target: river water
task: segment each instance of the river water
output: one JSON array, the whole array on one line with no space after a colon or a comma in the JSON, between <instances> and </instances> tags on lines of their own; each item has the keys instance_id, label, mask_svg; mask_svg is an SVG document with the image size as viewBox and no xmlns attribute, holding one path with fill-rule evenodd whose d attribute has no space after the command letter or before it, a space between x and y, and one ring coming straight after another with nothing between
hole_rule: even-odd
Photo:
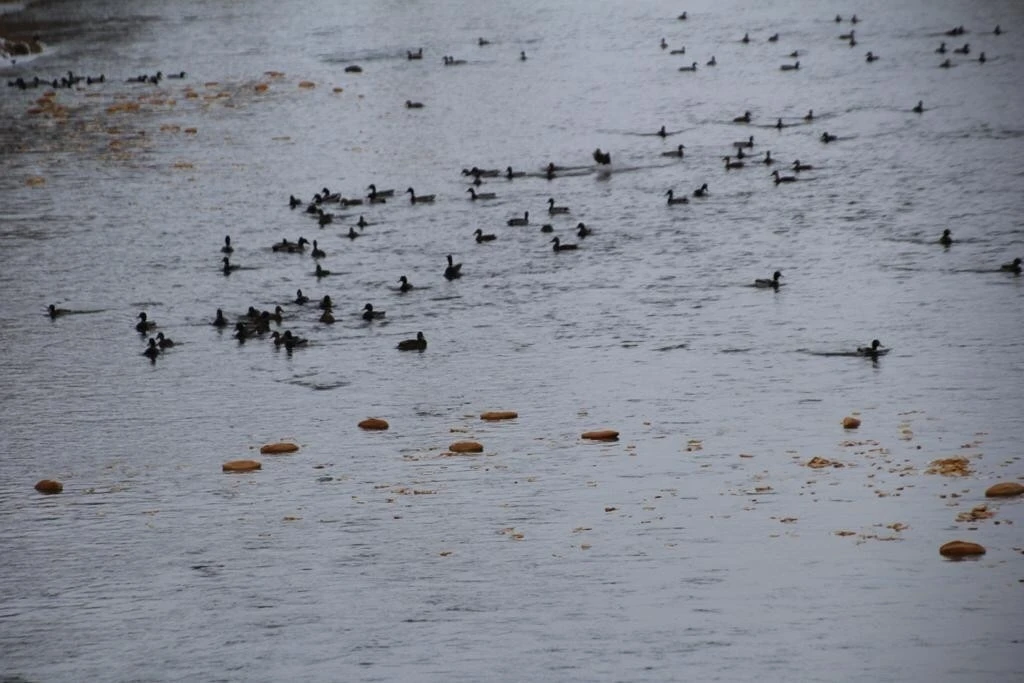
<instances>
[{"instance_id":1,"label":"river water","mask_svg":"<svg viewBox=\"0 0 1024 683\"><path fill-rule=\"evenodd\" d=\"M568 681L1006 681L1017 677L1023 632L1021 501L985 501L986 486L1024 476L1019 441L1024 423L1024 279L999 267L1024 254L1024 103L1019 89L1024 11L1018 2L776 2L453 1L54 2L4 7L0 36L40 35L45 51L0 69L3 80L105 74L104 82L64 90L0 88L1 374L0 678L20 681L535 680ZM286 328L310 341L290 354L262 337L241 344L209 324L218 307L231 319L281 304ZM287 197L309 200L321 188L360 198L370 183L397 193L388 203L341 208L324 228ZM150 364L134 326L142 310L177 344ZM524 170L526 177L482 179L496 199L470 201L464 167ZM273 243L316 238L331 276L317 280L311 255L272 252ZM987 547L980 561L943 561L937 547L958 538ZM319 324L316 306L292 304L297 290L334 300L334 325ZM967 456L966 478L925 473L931 461ZM251 456L263 461L259 473L222 474L221 463ZM726 171L722 159L753 134L746 168ZM302 446L293 456L258 456L258 447L285 438ZM482 456L447 456L448 444L468 438L485 444ZM815 167L778 186L769 174L798 160ZM621 431L619 442L586 443L579 434L603 426ZM875 337L892 351L876 361L850 353ZM42 497L31 487L43 477L63 481L63 495ZM956 515L988 502L993 519L957 523ZM668 207L666 190L685 196L706 182L710 195ZM369 415L389 420L388 432L362 432L355 424ZM423 354L394 348L420 330L429 342ZM517 421L485 424L480 411L518 410ZM153 84L124 81L159 71L187 75ZM443 278L446 254L463 264L461 279ZM221 274L225 234L239 271ZM359 315L367 301L387 317L368 323ZM781 270L779 290L751 285ZM846 467L808 469L815 455ZM942 40L970 54L934 54ZM594 148L611 152L611 165L595 165ZM580 249L555 253L553 234ZM853 413L864 421L856 432L839 423ZM412 205L408 187L437 201ZM48 304L75 312L51 321ZM571 212L548 215L549 197ZM529 211L529 226L505 225ZM476 228L497 238L477 245ZM398 293L401 274L417 288ZM683 159L662 155L684 143Z\"/></svg>"}]
</instances>

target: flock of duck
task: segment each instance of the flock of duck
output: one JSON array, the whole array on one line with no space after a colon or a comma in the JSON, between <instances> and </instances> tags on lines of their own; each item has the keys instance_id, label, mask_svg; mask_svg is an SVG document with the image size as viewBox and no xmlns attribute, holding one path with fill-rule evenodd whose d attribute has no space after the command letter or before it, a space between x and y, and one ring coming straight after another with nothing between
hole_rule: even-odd
<instances>
[{"instance_id":1,"label":"flock of duck","mask_svg":"<svg viewBox=\"0 0 1024 683\"><path fill-rule=\"evenodd\" d=\"M289 353L309 345L308 340L288 330L277 330L285 318L285 310L278 304L272 312L252 306L232 324L219 307L211 324L218 329L232 327L239 344L254 338L266 337ZM464 168L461 173L471 184L465 191L473 203L497 199L497 193L481 189L485 182L497 179L508 181L533 176L551 181L561 176L592 172L612 164L611 153L598 148L592 154L596 166L561 166L549 161L539 173L480 167ZM291 209L304 208L304 214L316 219L319 228L333 224L338 215L328 210L332 207L374 206L402 200L393 189L380 189L370 183L364 196L344 196L325 187L313 194L308 202L291 195L288 204ZM273 253L308 254L315 263L313 274L318 281L333 274L319 262L328 255L316 239L310 241L301 236L293 242L285 238L269 247ZM737 141L723 158L726 171L743 169L748 163L767 167L777 163L768 150L760 157L751 161L750 152L755 146L754 135L743 140ZM142 355L155 362L162 352L175 346L175 342L160 332L150 337L157 325L141 311L135 329L147 342ZM81 82L102 83L106 77L81 77L69 71L66 75L49 83L38 78L27 81L21 78L7 84L24 89L44 84L69 88ZM710 197L709 184L703 183L687 196L669 188L665 193L668 207L690 204L690 198L704 200ZM227 277L241 268L230 260L235 249L230 236L226 236L221 249L221 273ZM326 294L316 302L319 323L329 325L335 322L332 299ZM424 351L428 344L421 330L416 336L396 344L399 351ZM403 192L411 205L430 205L437 200L436 194L418 194L412 186ZM858 348L855 353L875 360L889 351L876 338L870 345ZM781 271L775 271L770 278L757 278L753 287L778 291L783 284ZM448 281L462 278L462 266L449 254L441 275ZM386 313L367 302L360 315L368 325L385 318ZM549 242L554 253L578 251L580 244L564 242L555 234ZM572 211L549 196L546 211L548 217L566 216ZM353 240L361 237L369 224L361 214L358 221L343 236ZM532 226L529 210L521 215L509 217L505 225L516 228ZM166 76L160 71L153 75L143 74L127 80L132 82L157 84ZM798 123L784 123L780 117L772 127L779 129L793 125L808 125L816 120L811 109ZM499 236L478 228L472 235L477 244L493 243ZM774 170L770 174L775 185L797 182L801 178ZM405 294L416 289L404 273L397 280L396 292ZM795 175L815 168L797 158L786 167ZM678 144L675 149L659 153L663 157L685 159L685 144ZM290 303L302 308L313 302L300 288ZM592 235L594 231L581 221L575 227L575 235L581 240ZM1022 259L1001 265L1000 270L1020 275ZM731 120L737 125L751 124L755 118L749 110ZM946 229L937 241L946 249L954 243L950 229ZM71 312L51 304L47 313L54 319ZM852 29L838 37L856 46L856 32ZM840 137L825 131L819 138L822 143L836 142ZM423 48L407 52L407 60L423 59ZM465 62L446 55L442 61L445 66L459 65ZM674 134L663 126L654 134L664 139ZM963 27L955 27L945 35L958 36L967 33ZM782 65L781 70L794 71L800 69L800 62ZM541 233L553 233L553 223L541 223ZM952 52L965 55L971 50L968 43ZM406 108L421 108L423 103L406 100ZM925 110L922 100L911 111L921 115ZM767 42L776 43L781 39L777 33L767 37ZM877 61L880 56L868 51L867 62ZM671 50L671 54L687 54L684 46ZM696 71L698 64L694 62L680 71ZM712 55L707 66L716 66L719 61ZM185 71L165 77L186 78ZM936 52L944 54L947 48L944 41ZM677 19L685 21L689 18L684 11ZM993 35L1001 35L1002 29L996 25ZM669 47L664 37L660 45L663 50ZM488 45L490 41L480 38L479 45ZM751 43L749 33L740 42ZM789 55L795 58L801 54L798 49ZM850 20L855 25L860 20L854 15ZM982 52L978 61L986 62Z\"/></svg>"}]
</instances>

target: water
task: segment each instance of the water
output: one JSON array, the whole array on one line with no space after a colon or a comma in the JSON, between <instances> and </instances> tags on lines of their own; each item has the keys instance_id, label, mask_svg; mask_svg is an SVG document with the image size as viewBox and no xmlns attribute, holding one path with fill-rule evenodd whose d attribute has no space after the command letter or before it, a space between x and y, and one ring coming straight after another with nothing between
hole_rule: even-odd
<instances>
[{"instance_id":1,"label":"water","mask_svg":"<svg viewBox=\"0 0 1024 683\"><path fill-rule=\"evenodd\" d=\"M105 73L108 82L56 94L68 119L26 113L44 90L0 92L2 161L2 413L0 674L32 680L880 680L1005 681L1019 665L1020 502L1002 502L994 520L956 523L993 482L1021 477L1022 281L998 266L1024 254L1020 8L1015 2L829 4L545 2L213 3L38 3L4 20L42 34L47 53L3 70L3 78ZM286 201L323 188L359 197L369 184L438 196L435 204L350 207L324 229ZM218 306L231 318L282 303L288 328L311 341L291 355L260 339L240 345L208 324ZM726 172L720 158L753 133L753 155L814 164L798 183L775 186L762 164ZM220 464L287 437L303 446L294 456L263 456L259 474L222 475ZM527 170L529 177L483 183L497 200L470 202L463 167ZM177 345L151 365L132 326L143 309ZM275 241L317 238L332 276L317 282L309 256L272 253ZM955 537L981 542L989 551L979 562L943 562L936 548ZM932 459L969 455L975 474L960 481L923 473ZM317 324L318 310L290 305L296 289L335 300L336 325ZM839 354L877 338L893 350L878 362ZM973 50L946 71L933 51L941 41ZM449 442L479 438L484 456L443 457ZM583 444L578 434L602 426L622 431L619 443ZM225 278L219 270L224 235L231 235L240 270ZM667 208L665 190L686 194L706 181L710 197ZM122 81L157 69L189 75L153 86ZM397 352L394 345L422 329L430 344L425 354ZM517 422L490 424L476 418L484 409L517 409ZM40 497L31 486L44 476L65 482L62 496ZM364 434L354 425L371 414L389 419L390 431ZM541 222L581 249L555 255ZM786 284L777 292L749 286L778 268ZM464 278L449 283L442 276L447 253L463 264ZM844 462L844 469L811 470L801 465L816 455ZM358 315L368 300L388 316L368 325ZM850 30L849 11L859 12L854 49L835 37ZM594 169L594 148L612 152L611 171ZM354 242L342 237L362 214L371 223ZM857 411L865 424L844 434L840 418ZM546 216L547 198L572 208L569 216ZM579 170L544 180L547 162ZM46 305L87 312L49 320ZM958 241L947 251L935 242L946 226ZM477 246L471 235L478 226L499 239ZM394 291L403 273L418 287L404 296ZM572 236L579 220L595 230L583 241ZM800 71L778 69L798 48ZM941 34L962 23L971 33L952 39ZM530 227L504 225L529 210ZM660 156L684 143L684 160ZM661 37L687 55L659 50ZM129 101L140 111L107 113ZM442 67L444 54L468 64ZM731 123L749 109L753 124Z\"/></svg>"}]
</instances>

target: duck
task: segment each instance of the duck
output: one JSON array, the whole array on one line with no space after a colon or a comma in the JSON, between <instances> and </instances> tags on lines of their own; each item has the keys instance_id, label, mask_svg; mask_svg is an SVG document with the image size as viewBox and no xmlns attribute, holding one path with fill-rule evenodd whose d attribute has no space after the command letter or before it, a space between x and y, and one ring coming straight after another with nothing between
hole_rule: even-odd
<instances>
[{"instance_id":1,"label":"duck","mask_svg":"<svg viewBox=\"0 0 1024 683\"><path fill-rule=\"evenodd\" d=\"M526 172L517 172L513 171L512 167L508 166L505 173L505 177L510 180L515 178L524 177Z\"/></svg>"},{"instance_id":2,"label":"duck","mask_svg":"<svg viewBox=\"0 0 1024 683\"><path fill-rule=\"evenodd\" d=\"M671 188L666 192L667 200L667 205L671 206L681 204L688 204L689 200L686 196L676 197L674 196L674 192Z\"/></svg>"},{"instance_id":3,"label":"duck","mask_svg":"<svg viewBox=\"0 0 1024 683\"><path fill-rule=\"evenodd\" d=\"M679 15L678 15L677 19L683 21L687 20L687 13L688 12L684 11Z\"/></svg>"},{"instance_id":4,"label":"duck","mask_svg":"<svg viewBox=\"0 0 1024 683\"><path fill-rule=\"evenodd\" d=\"M276 330L272 332L271 336L275 347L278 347L284 344L284 336L278 331Z\"/></svg>"},{"instance_id":5,"label":"duck","mask_svg":"<svg viewBox=\"0 0 1024 683\"><path fill-rule=\"evenodd\" d=\"M350 239L355 239L361 236L360 233L356 232L354 228L350 226L348 232L344 236Z\"/></svg>"},{"instance_id":6,"label":"duck","mask_svg":"<svg viewBox=\"0 0 1024 683\"><path fill-rule=\"evenodd\" d=\"M386 314L384 311L375 311L371 303L367 303L364 307L362 315L362 318L367 321L378 320L384 318Z\"/></svg>"},{"instance_id":7,"label":"duck","mask_svg":"<svg viewBox=\"0 0 1024 683\"><path fill-rule=\"evenodd\" d=\"M671 55L676 55L685 54L686 51L685 46L681 46L681 48L672 50L670 52Z\"/></svg>"},{"instance_id":8,"label":"duck","mask_svg":"<svg viewBox=\"0 0 1024 683\"><path fill-rule=\"evenodd\" d=\"M293 349L306 346L309 340L293 335L290 330L286 330L281 337L283 341L286 351L291 352Z\"/></svg>"},{"instance_id":9,"label":"duck","mask_svg":"<svg viewBox=\"0 0 1024 683\"><path fill-rule=\"evenodd\" d=\"M301 289L297 289L296 296L293 302L298 305L303 305L309 302L310 300L309 296L304 295Z\"/></svg>"},{"instance_id":10,"label":"duck","mask_svg":"<svg viewBox=\"0 0 1024 683\"><path fill-rule=\"evenodd\" d=\"M280 305L276 305L273 312L267 311L263 311L260 315L261 319L269 323L269 321L273 321L280 325L283 319L283 309Z\"/></svg>"},{"instance_id":11,"label":"duck","mask_svg":"<svg viewBox=\"0 0 1024 683\"><path fill-rule=\"evenodd\" d=\"M398 343L396 348L401 351L424 351L427 347L427 342L422 332L418 332L416 338L401 341Z\"/></svg>"},{"instance_id":12,"label":"duck","mask_svg":"<svg viewBox=\"0 0 1024 683\"><path fill-rule=\"evenodd\" d=\"M771 279L756 279L754 283L755 287L762 288L773 288L777 290L781 285L779 280L782 275L780 271L775 271Z\"/></svg>"},{"instance_id":13,"label":"duck","mask_svg":"<svg viewBox=\"0 0 1024 683\"><path fill-rule=\"evenodd\" d=\"M314 201L318 203L336 203L340 202L341 198L340 192L331 193L327 187L323 187L321 191L314 196Z\"/></svg>"},{"instance_id":14,"label":"duck","mask_svg":"<svg viewBox=\"0 0 1024 683\"><path fill-rule=\"evenodd\" d=\"M233 337L238 340L240 344L245 342L245 340L254 334L254 331L248 327L243 321L237 321L235 325L235 332Z\"/></svg>"},{"instance_id":15,"label":"duck","mask_svg":"<svg viewBox=\"0 0 1024 683\"><path fill-rule=\"evenodd\" d=\"M662 152L660 156L667 157L683 158L685 146L683 144L679 144L676 149L672 151Z\"/></svg>"},{"instance_id":16,"label":"duck","mask_svg":"<svg viewBox=\"0 0 1024 683\"><path fill-rule=\"evenodd\" d=\"M781 118L778 118L776 124L775 123L775 128L780 130L784 128L785 126Z\"/></svg>"},{"instance_id":17,"label":"duck","mask_svg":"<svg viewBox=\"0 0 1024 683\"><path fill-rule=\"evenodd\" d=\"M876 358L888 352L888 349L882 348L879 339L873 339L869 347L858 347L856 352L860 355L872 358Z\"/></svg>"},{"instance_id":18,"label":"duck","mask_svg":"<svg viewBox=\"0 0 1024 683\"><path fill-rule=\"evenodd\" d=\"M561 244L559 237L554 236L551 241L553 245L553 251L556 252L576 250L578 249L578 245L574 244Z\"/></svg>"},{"instance_id":19,"label":"duck","mask_svg":"<svg viewBox=\"0 0 1024 683\"><path fill-rule=\"evenodd\" d=\"M738 148L735 155L737 159L744 159L747 155L744 153L743 148Z\"/></svg>"},{"instance_id":20,"label":"duck","mask_svg":"<svg viewBox=\"0 0 1024 683\"><path fill-rule=\"evenodd\" d=\"M1000 25L997 24L994 29L993 32L994 35L1001 35L1002 31Z\"/></svg>"},{"instance_id":21,"label":"duck","mask_svg":"<svg viewBox=\"0 0 1024 683\"><path fill-rule=\"evenodd\" d=\"M807 164L802 164L799 159L794 161L792 166L794 171L797 172L808 170L813 170L813 165Z\"/></svg>"},{"instance_id":22,"label":"duck","mask_svg":"<svg viewBox=\"0 0 1024 683\"><path fill-rule=\"evenodd\" d=\"M685 66L679 67L678 71L685 72L697 72L698 62L694 62L689 66Z\"/></svg>"},{"instance_id":23,"label":"duck","mask_svg":"<svg viewBox=\"0 0 1024 683\"><path fill-rule=\"evenodd\" d=\"M443 59L443 64L447 66L462 65L467 64L466 60L462 59L457 59L451 56L445 56Z\"/></svg>"},{"instance_id":24,"label":"duck","mask_svg":"<svg viewBox=\"0 0 1024 683\"><path fill-rule=\"evenodd\" d=\"M844 40L850 40L855 38L855 30L851 29L850 33L840 34L838 37L839 39Z\"/></svg>"},{"instance_id":25,"label":"duck","mask_svg":"<svg viewBox=\"0 0 1024 683\"><path fill-rule=\"evenodd\" d=\"M364 201L362 198L342 198L339 203L344 207L356 206L363 205Z\"/></svg>"},{"instance_id":26,"label":"duck","mask_svg":"<svg viewBox=\"0 0 1024 683\"><path fill-rule=\"evenodd\" d=\"M866 61L867 63L871 63L879 59L879 57L874 55L873 52L869 51L866 55Z\"/></svg>"},{"instance_id":27,"label":"duck","mask_svg":"<svg viewBox=\"0 0 1024 683\"><path fill-rule=\"evenodd\" d=\"M709 191L707 183L703 183L701 186L693 191L693 196L697 198L705 198L709 195Z\"/></svg>"},{"instance_id":28,"label":"duck","mask_svg":"<svg viewBox=\"0 0 1024 683\"><path fill-rule=\"evenodd\" d=\"M668 48L668 44L665 38L663 37L662 36L660 43L660 48L663 50Z\"/></svg>"},{"instance_id":29,"label":"duck","mask_svg":"<svg viewBox=\"0 0 1024 683\"><path fill-rule=\"evenodd\" d=\"M924 109L922 100L919 100L919 101L915 107L911 110L915 113L923 113Z\"/></svg>"},{"instance_id":30,"label":"duck","mask_svg":"<svg viewBox=\"0 0 1024 683\"><path fill-rule=\"evenodd\" d=\"M484 169L474 166L469 169L464 168L461 172L463 176L468 176L472 175L474 178L487 177L497 177L502 174L500 169Z\"/></svg>"},{"instance_id":31,"label":"duck","mask_svg":"<svg viewBox=\"0 0 1024 683\"><path fill-rule=\"evenodd\" d=\"M404 275L399 278L399 292L405 293L413 289L415 287L408 280L407 276Z\"/></svg>"},{"instance_id":32,"label":"duck","mask_svg":"<svg viewBox=\"0 0 1024 683\"><path fill-rule=\"evenodd\" d=\"M479 38L478 39L478 45L481 46L486 46L491 44L492 43L488 40L482 37L481 37Z\"/></svg>"},{"instance_id":33,"label":"duck","mask_svg":"<svg viewBox=\"0 0 1024 683\"><path fill-rule=\"evenodd\" d=\"M803 118L804 121L813 121L814 119L814 115L813 110L809 110L808 112Z\"/></svg>"},{"instance_id":34,"label":"duck","mask_svg":"<svg viewBox=\"0 0 1024 683\"><path fill-rule=\"evenodd\" d=\"M527 59L527 55L526 57L525 51L521 51L520 54L520 61L526 61Z\"/></svg>"},{"instance_id":35,"label":"duck","mask_svg":"<svg viewBox=\"0 0 1024 683\"><path fill-rule=\"evenodd\" d=\"M593 153L593 158L598 164L607 165L611 164L611 157L610 152L604 152L598 147ZM549 163L548 168L549 175L553 173L556 169L553 163Z\"/></svg>"},{"instance_id":36,"label":"duck","mask_svg":"<svg viewBox=\"0 0 1024 683\"><path fill-rule=\"evenodd\" d=\"M523 218L514 217L507 220L506 223L507 225L512 227L529 225L529 212L525 210Z\"/></svg>"},{"instance_id":37,"label":"duck","mask_svg":"<svg viewBox=\"0 0 1024 683\"><path fill-rule=\"evenodd\" d=\"M1010 272L1017 274L1021 274L1022 270L1022 258L1015 258L1011 263L1004 264L999 268L1003 271Z\"/></svg>"},{"instance_id":38,"label":"duck","mask_svg":"<svg viewBox=\"0 0 1024 683\"><path fill-rule=\"evenodd\" d=\"M835 135L829 134L828 132L824 132L820 137L821 142L826 143L826 144L834 141L839 138Z\"/></svg>"},{"instance_id":39,"label":"duck","mask_svg":"<svg viewBox=\"0 0 1024 683\"><path fill-rule=\"evenodd\" d=\"M780 66L780 70L785 71L795 70L799 70L800 64L801 62L797 61L793 64L784 64Z\"/></svg>"},{"instance_id":40,"label":"duck","mask_svg":"<svg viewBox=\"0 0 1024 683\"><path fill-rule=\"evenodd\" d=\"M160 350L155 339L153 338L149 338L148 345L142 354L154 362L159 355L160 354Z\"/></svg>"},{"instance_id":41,"label":"duck","mask_svg":"<svg viewBox=\"0 0 1024 683\"><path fill-rule=\"evenodd\" d=\"M772 42L770 43L778 42L779 38L779 35L780 34L776 33L772 35L767 39L767 42Z\"/></svg>"},{"instance_id":42,"label":"duck","mask_svg":"<svg viewBox=\"0 0 1024 683\"><path fill-rule=\"evenodd\" d=\"M225 236L225 242L224 246L222 246L220 250L222 253L229 254L233 253L234 250L231 244L231 240L230 236Z\"/></svg>"},{"instance_id":43,"label":"duck","mask_svg":"<svg viewBox=\"0 0 1024 683\"><path fill-rule=\"evenodd\" d=\"M407 50L407 60L413 60L422 59L423 53L423 49L419 48L416 52L410 51L412 50Z\"/></svg>"},{"instance_id":44,"label":"duck","mask_svg":"<svg viewBox=\"0 0 1024 683\"><path fill-rule=\"evenodd\" d=\"M764 157L761 162L766 165L771 165L775 163L775 160L771 156L770 150L767 150Z\"/></svg>"},{"instance_id":45,"label":"duck","mask_svg":"<svg viewBox=\"0 0 1024 683\"><path fill-rule=\"evenodd\" d=\"M942 234L938 241L942 246L947 247L951 246L953 242L950 229L944 229Z\"/></svg>"},{"instance_id":46,"label":"duck","mask_svg":"<svg viewBox=\"0 0 1024 683\"><path fill-rule=\"evenodd\" d=\"M984 63L987 61L986 56L984 51L980 53L980 54L977 61L980 63Z\"/></svg>"},{"instance_id":47,"label":"duck","mask_svg":"<svg viewBox=\"0 0 1024 683\"><path fill-rule=\"evenodd\" d=\"M365 219L363 215L360 215L359 219L357 222L357 226L361 229L365 228L369 224Z\"/></svg>"},{"instance_id":48,"label":"duck","mask_svg":"<svg viewBox=\"0 0 1024 683\"><path fill-rule=\"evenodd\" d=\"M713 55L709 61L705 64L708 66L712 66L712 67L717 65L717 61L714 55Z\"/></svg>"},{"instance_id":49,"label":"duck","mask_svg":"<svg viewBox=\"0 0 1024 683\"><path fill-rule=\"evenodd\" d=\"M325 324L332 324L336 321L331 310L327 309L328 310L324 310L320 317L319 316L318 322Z\"/></svg>"},{"instance_id":50,"label":"duck","mask_svg":"<svg viewBox=\"0 0 1024 683\"><path fill-rule=\"evenodd\" d=\"M324 295L318 304L318 308L322 310L331 310L333 307L333 303L329 295Z\"/></svg>"},{"instance_id":51,"label":"duck","mask_svg":"<svg viewBox=\"0 0 1024 683\"><path fill-rule=\"evenodd\" d=\"M749 36L748 32L747 34L746 32L740 42L746 44L750 42Z\"/></svg>"},{"instance_id":52,"label":"duck","mask_svg":"<svg viewBox=\"0 0 1024 683\"><path fill-rule=\"evenodd\" d=\"M731 161L729 156L724 157L725 167L726 170L736 169L743 168L746 164L742 161Z\"/></svg>"},{"instance_id":53,"label":"duck","mask_svg":"<svg viewBox=\"0 0 1024 683\"><path fill-rule=\"evenodd\" d=\"M585 225L583 222L579 222L577 226L577 231L576 233L579 238L582 239L593 234L593 230Z\"/></svg>"},{"instance_id":54,"label":"duck","mask_svg":"<svg viewBox=\"0 0 1024 683\"><path fill-rule=\"evenodd\" d=\"M556 206L554 198L549 198L548 202L549 206L548 211L549 215L564 214L568 214L570 211L568 207L564 206Z\"/></svg>"},{"instance_id":55,"label":"duck","mask_svg":"<svg viewBox=\"0 0 1024 683\"><path fill-rule=\"evenodd\" d=\"M466 190L471 194L471 200L490 200L496 198L496 194L489 192L480 193L476 192L475 188L471 187Z\"/></svg>"},{"instance_id":56,"label":"duck","mask_svg":"<svg viewBox=\"0 0 1024 683\"><path fill-rule=\"evenodd\" d=\"M484 234L481 229L478 228L474 233L475 237L477 243L482 243L496 240L496 234Z\"/></svg>"},{"instance_id":57,"label":"duck","mask_svg":"<svg viewBox=\"0 0 1024 683\"><path fill-rule=\"evenodd\" d=\"M222 309L218 308L216 311L216 315L214 321L212 321L211 325L218 328L222 328L227 326L229 324L227 320L224 316Z\"/></svg>"},{"instance_id":58,"label":"duck","mask_svg":"<svg viewBox=\"0 0 1024 683\"><path fill-rule=\"evenodd\" d=\"M229 275L236 270L237 270L241 267L235 264L231 264L228 257L225 255L222 259L222 271L224 275Z\"/></svg>"},{"instance_id":59,"label":"duck","mask_svg":"<svg viewBox=\"0 0 1024 683\"><path fill-rule=\"evenodd\" d=\"M325 269L317 262L314 275L319 279L331 275L331 271Z\"/></svg>"},{"instance_id":60,"label":"duck","mask_svg":"<svg viewBox=\"0 0 1024 683\"><path fill-rule=\"evenodd\" d=\"M48 306L48 314L51 319L55 319L60 316L69 314L70 310L57 308L53 303Z\"/></svg>"},{"instance_id":61,"label":"duck","mask_svg":"<svg viewBox=\"0 0 1024 683\"><path fill-rule=\"evenodd\" d=\"M161 350L175 346L175 342L169 338L165 337L163 332L158 332L156 336L156 340L158 345Z\"/></svg>"},{"instance_id":62,"label":"duck","mask_svg":"<svg viewBox=\"0 0 1024 683\"><path fill-rule=\"evenodd\" d=\"M330 213L326 212L319 208L316 213L317 213L318 224L321 228L329 224L333 223L334 215Z\"/></svg>"},{"instance_id":63,"label":"duck","mask_svg":"<svg viewBox=\"0 0 1024 683\"><path fill-rule=\"evenodd\" d=\"M855 13L851 18L851 23L856 24L860 21Z\"/></svg>"},{"instance_id":64,"label":"duck","mask_svg":"<svg viewBox=\"0 0 1024 683\"><path fill-rule=\"evenodd\" d=\"M754 145L754 136L752 135L745 141L741 141L733 142L733 147L738 148L752 148Z\"/></svg>"},{"instance_id":65,"label":"duck","mask_svg":"<svg viewBox=\"0 0 1024 683\"><path fill-rule=\"evenodd\" d=\"M841 23L842 19L841 15L839 15L837 14L834 21L836 22L834 23Z\"/></svg>"},{"instance_id":66,"label":"duck","mask_svg":"<svg viewBox=\"0 0 1024 683\"><path fill-rule=\"evenodd\" d=\"M391 189L381 190L377 189L376 185L371 183L367 188L370 197L376 196L383 197L390 197L394 196L395 189Z\"/></svg>"},{"instance_id":67,"label":"duck","mask_svg":"<svg viewBox=\"0 0 1024 683\"><path fill-rule=\"evenodd\" d=\"M797 178L794 176L781 176L777 170L772 173L775 184L796 182Z\"/></svg>"},{"instance_id":68,"label":"duck","mask_svg":"<svg viewBox=\"0 0 1024 683\"><path fill-rule=\"evenodd\" d=\"M420 109L424 107L423 103L416 101L406 100L405 103L406 108L411 109Z\"/></svg>"},{"instance_id":69,"label":"duck","mask_svg":"<svg viewBox=\"0 0 1024 683\"><path fill-rule=\"evenodd\" d=\"M668 134L664 125L662 125L659 130L656 134L661 137L663 138L667 137Z\"/></svg>"},{"instance_id":70,"label":"duck","mask_svg":"<svg viewBox=\"0 0 1024 683\"><path fill-rule=\"evenodd\" d=\"M953 53L966 55L970 53L969 43L965 43L961 48L957 48L953 50Z\"/></svg>"},{"instance_id":71,"label":"duck","mask_svg":"<svg viewBox=\"0 0 1024 683\"><path fill-rule=\"evenodd\" d=\"M411 186L405 191L410 195L410 199L412 204L423 203L433 203L435 199L436 195L432 194L428 195L423 195L417 196Z\"/></svg>"},{"instance_id":72,"label":"duck","mask_svg":"<svg viewBox=\"0 0 1024 683\"><path fill-rule=\"evenodd\" d=\"M954 65L950 62L952 61L948 58L941 63L940 63L939 67L942 68L950 68Z\"/></svg>"},{"instance_id":73,"label":"duck","mask_svg":"<svg viewBox=\"0 0 1024 683\"><path fill-rule=\"evenodd\" d=\"M326 253L318 247L318 243L317 240L313 240L313 248L311 252L311 258L317 259L325 257Z\"/></svg>"},{"instance_id":74,"label":"duck","mask_svg":"<svg viewBox=\"0 0 1024 683\"><path fill-rule=\"evenodd\" d=\"M447 266L444 272L444 277L449 280L453 280L462 277L461 269L462 265L461 263L455 264L453 261L452 255L448 254L447 257Z\"/></svg>"}]
</instances>

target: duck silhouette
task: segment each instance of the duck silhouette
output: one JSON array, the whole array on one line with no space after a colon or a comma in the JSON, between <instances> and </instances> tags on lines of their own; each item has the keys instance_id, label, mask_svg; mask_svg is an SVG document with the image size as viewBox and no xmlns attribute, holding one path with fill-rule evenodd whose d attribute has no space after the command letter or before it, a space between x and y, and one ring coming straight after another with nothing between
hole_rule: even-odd
<instances>
[{"instance_id":1,"label":"duck silhouette","mask_svg":"<svg viewBox=\"0 0 1024 683\"><path fill-rule=\"evenodd\" d=\"M452 255L448 254L447 257L447 266L444 272L444 277L449 280L453 280L462 277L461 269L462 265L461 263L455 264L453 261Z\"/></svg>"},{"instance_id":2,"label":"duck silhouette","mask_svg":"<svg viewBox=\"0 0 1024 683\"><path fill-rule=\"evenodd\" d=\"M397 346L397 349L403 351L424 351L427 347L427 342L422 332L417 332L417 338L400 341Z\"/></svg>"}]
</instances>

